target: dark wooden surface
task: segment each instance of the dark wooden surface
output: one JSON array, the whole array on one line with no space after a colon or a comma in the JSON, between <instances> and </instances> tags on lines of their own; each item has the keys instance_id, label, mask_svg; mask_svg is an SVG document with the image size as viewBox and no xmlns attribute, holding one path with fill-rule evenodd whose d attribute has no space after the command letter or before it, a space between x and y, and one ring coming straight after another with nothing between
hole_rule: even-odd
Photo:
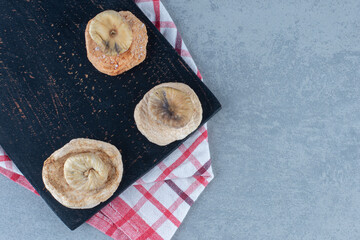
<instances>
[{"instance_id":1,"label":"dark wooden surface","mask_svg":"<svg viewBox=\"0 0 360 240\"><path fill-rule=\"evenodd\" d=\"M45 201L70 229L74 229L83 223L129 186L177 148L184 141L178 141L164 147L150 143L136 128L133 116L135 106L149 89L162 82L183 82L189 85L198 95L204 111L202 125L222 107L215 97L184 62L160 33L131 0L80 1L68 0L63 1L15 0L0 2L0 144ZM122 182L113 197L93 209L83 210L72 210L61 205L45 190L41 175L43 162L51 153L73 139L73 138L85 137L110 142L119 148L122 154L124 163L124 174ZM143 63L122 75L111 77L98 72L87 59L85 46L84 33L87 21L100 12L107 9L128 10L135 14L147 27L149 39L147 57Z\"/></svg>"}]
</instances>

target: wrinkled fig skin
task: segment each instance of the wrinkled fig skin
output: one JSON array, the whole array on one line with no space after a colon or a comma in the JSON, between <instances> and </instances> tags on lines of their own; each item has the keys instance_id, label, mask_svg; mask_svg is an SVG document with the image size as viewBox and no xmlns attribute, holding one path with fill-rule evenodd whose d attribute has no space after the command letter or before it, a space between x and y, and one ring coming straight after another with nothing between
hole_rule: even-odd
<instances>
[{"instance_id":1,"label":"wrinkled fig skin","mask_svg":"<svg viewBox=\"0 0 360 240\"><path fill-rule=\"evenodd\" d=\"M112 196L118 187L123 175L123 166L121 154L116 147L108 143L96 140L81 138L72 140L56 151L44 162L42 177L46 188L58 202L69 208L78 209L85 209L94 207L100 203L105 201Z\"/></svg>"},{"instance_id":2,"label":"wrinkled fig skin","mask_svg":"<svg viewBox=\"0 0 360 240\"><path fill-rule=\"evenodd\" d=\"M110 166L97 155L92 153L82 153L70 156L65 162L64 167L64 176L67 183L73 188L79 191L88 191L97 189L105 187L105 184L108 178L108 174L110 170Z\"/></svg>"},{"instance_id":3,"label":"wrinkled fig skin","mask_svg":"<svg viewBox=\"0 0 360 240\"><path fill-rule=\"evenodd\" d=\"M149 108L151 115L154 119L159 121L163 124L170 127L179 128L184 127L190 120L195 111L196 111L189 95L186 93L173 88L167 87L159 88L152 92L150 97L149 104Z\"/></svg>"},{"instance_id":4,"label":"wrinkled fig skin","mask_svg":"<svg viewBox=\"0 0 360 240\"><path fill-rule=\"evenodd\" d=\"M89 33L92 39L106 55L110 56L114 56L123 53L128 50L132 42L133 38L132 33L132 29L126 21L120 14L120 13L113 10L107 10L96 15L92 20L89 26Z\"/></svg>"},{"instance_id":5,"label":"wrinkled fig skin","mask_svg":"<svg viewBox=\"0 0 360 240\"><path fill-rule=\"evenodd\" d=\"M106 46L111 47L111 42L103 42L100 38L100 45L91 38L90 31L90 27L95 19L91 19L88 23L85 32L85 40L88 59L97 70L105 74L112 76L118 75L138 65L144 61L147 53L146 48L148 41L146 26L134 15L128 11L120 11L118 14L124 19L126 24L130 26L132 34L132 39L130 47L126 45L119 45L121 54L109 55L107 53ZM114 46L114 52L118 51L117 47ZM103 34L108 34L111 29ZM125 52L124 49L128 49Z\"/></svg>"},{"instance_id":6,"label":"wrinkled fig skin","mask_svg":"<svg viewBox=\"0 0 360 240\"><path fill-rule=\"evenodd\" d=\"M170 82L161 84L148 91L143 98L137 105L134 112L134 117L138 130L151 142L160 146L164 146L170 143L184 138L196 129L200 125L202 118L202 109L201 104L195 92L188 86L186 84Z\"/></svg>"}]
</instances>

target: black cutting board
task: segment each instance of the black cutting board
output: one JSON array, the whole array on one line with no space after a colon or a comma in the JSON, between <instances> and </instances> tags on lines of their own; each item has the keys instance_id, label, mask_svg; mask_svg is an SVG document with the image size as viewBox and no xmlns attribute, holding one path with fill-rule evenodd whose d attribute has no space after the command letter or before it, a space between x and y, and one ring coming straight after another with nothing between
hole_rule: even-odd
<instances>
[{"instance_id":1,"label":"black cutting board","mask_svg":"<svg viewBox=\"0 0 360 240\"><path fill-rule=\"evenodd\" d=\"M167 156L184 141L178 141L163 147L151 143L137 130L133 117L134 108L146 92L156 85L163 82L185 82L197 93L203 108L203 124L221 108L220 103L210 91L199 79L154 26L131 0L88 0L80 1L68 0L62 1L52 0L9 0L0 2L0 144L25 176L51 208L70 229L75 229L106 205L112 198L96 207L88 210L75 210L67 208L58 203L44 187L41 175L44 160L56 150L74 138L84 137L109 142L119 148L123 156L124 168L123 179L113 198L123 191ZM98 13L106 9L129 10L146 24L148 34L147 57L143 63L127 72L115 77L108 76L97 71L87 59L85 45L84 33L87 22Z\"/></svg>"}]
</instances>

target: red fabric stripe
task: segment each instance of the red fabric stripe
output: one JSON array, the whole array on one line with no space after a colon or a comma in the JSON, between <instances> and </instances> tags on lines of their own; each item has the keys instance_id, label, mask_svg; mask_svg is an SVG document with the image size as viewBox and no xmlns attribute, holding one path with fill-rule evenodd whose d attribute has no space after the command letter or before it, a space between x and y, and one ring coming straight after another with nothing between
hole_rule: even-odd
<instances>
[{"instance_id":1,"label":"red fabric stripe","mask_svg":"<svg viewBox=\"0 0 360 240\"><path fill-rule=\"evenodd\" d=\"M175 26L174 22L166 21L160 21L160 27L163 28L176 28L176 24Z\"/></svg>"},{"instance_id":2,"label":"red fabric stripe","mask_svg":"<svg viewBox=\"0 0 360 240\"><path fill-rule=\"evenodd\" d=\"M175 49L180 56L182 52L182 39L178 30L177 32L175 44Z\"/></svg>"},{"instance_id":3,"label":"red fabric stripe","mask_svg":"<svg viewBox=\"0 0 360 240\"><path fill-rule=\"evenodd\" d=\"M124 200L117 196L111 203L104 207L102 211L114 222L119 229L125 229L127 236L131 239L138 239L142 233L146 232L150 227L144 220L144 219L139 216L136 211L127 204ZM152 237L149 239L162 239L157 233L153 233Z\"/></svg>"},{"instance_id":4,"label":"red fabric stripe","mask_svg":"<svg viewBox=\"0 0 360 240\"><path fill-rule=\"evenodd\" d=\"M139 184L140 185L145 184L145 181L141 178L139 179L135 182L135 184Z\"/></svg>"},{"instance_id":5,"label":"red fabric stripe","mask_svg":"<svg viewBox=\"0 0 360 240\"><path fill-rule=\"evenodd\" d=\"M136 211L135 211L131 208L130 207L128 211L118 222L117 220L116 225L120 227L121 226L130 220L136 213Z\"/></svg>"},{"instance_id":6,"label":"red fabric stripe","mask_svg":"<svg viewBox=\"0 0 360 240\"><path fill-rule=\"evenodd\" d=\"M159 22L160 26L160 29L167 28L176 28L176 26L173 22L167 21L161 21ZM156 22L158 21L152 21L153 24L156 25Z\"/></svg>"},{"instance_id":7,"label":"red fabric stripe","mask_svg":"<svg viewBox=\"0 0 360 240\"><path fill-rule=\"evenodd\" d=\"M15 182L17 182L17 181L20 177L20 175L18 174L12 174L10 177L11 180Z\"/></svg>"},{"instance_id":8,"label":"red fabric stripe","mask_svg":"<svg viewBox=\"0 0 360 240\"><path fill-rule=\"evenodd\" d=\"M137 203L133 208L135 211L139 211L141 207L145 204L147 200L145 196L143 196ZM164 184L161 182L156 182L149 190L149 191L151 194L155 194L155 192Z\"/></svg>"},{"instance_id":9,"label":"red fabric stripe","mask_svg":"<svg viewBox=\"0 0 360 240\"><path fill-rule=\"evenodd\" d=\"M207 173L207 171L210 167L211 163L211 159L210 159L203 165L202 165L194 175L195 176L199 176L208 177L211 175Z\"/></svg>"},{"instance_id":10,"label":"red fabric stripe","mask_svg":"<svg viewBox=\"0 0 360 240\"><path fill-rule=\"evenodd\" d=\"M12 181L14 181L19 184L31 191L38 195L39 195L29 182L27 180L24 176L18 174L10 171L4 168L0 167L0 173L12 180L13 179L17 179Z\"/></svg>"},{"instance_id":11,"label":"red fabric stripe","mask_svg":"<svg viewBox=\"0 0 360 240\"><path fill-rule=\"evenodd\" d=\"M160 5L159 0L153 0L154 9L155 15L155 26L160 32Z\"/></svg>"},{"instance_id":12,"label":"red fabric stripe","mask_svg":"<svg viewBox=\"0 0 360 240\"><path fill-rule=\"evenodd\" d=\"M203 80L202 76L199 70L197 70L197 75L199 78L199 79Z\"/></svg>"},{"instance_id":13,"label":"red fabric stripe","mask_svg":"<svg viewBox=\"0 0 360 240\"><path fill-rule=\"evenodd\" d=\"M153 228L149 228L148 230L141 235L138 239L139 240L163 240L163 238L158 235Z\"/></svg>"},{"instance_id":14,"label":"red fabric stripe","mask_svg":"<svg viewBox=\"0 0 360 240\"><path fill-rule=\"evenodd\" d=\"M181 190L182 189L178 187L174 182L175 181L169 180L165 180L165 184L166 182L168 186L176 193L187 203L188 203L189 207L190 205L191 207L194 202L188 194Z\"/></svg>"},{"instance_id":15,"label":"red fabric stripe","mask_svg":"<svg viewBox=\"0 0 360 240\"><path fill-rule=\"evenodd\" d=\"M175 162L166 169L163 172L156 180L157 181L162 181L176 168L188 158L189 156L203 140L207 138L207 131L201 134L188 149L183 152L182 156L178 158Z\"/></svg>"},{"instance_id":16,"label":"red fabric stripe","mask_svg":"<svg viewBox=\"0 0 360 240\"><path fill-rule=\"evenodd\" d=\"M5 168L9 170L9 171L13 171L13 165L12 161L7 161L3 162L5 163Z\"/></svg>"},{"instance_id":17,"label":"red fabric stripe","mask_svg":"<svg viewBox=\"0 0 360 240\"><path fill-rule=\"evenodd\" d=\"M193 176L203 185L204 185L205 188L208 184L208 182L204 177L200 176Z\"/></svg>"},{"instance_id":18,"label":"red fabric stripe","mask_svg":"<svg viewBox=\"0 0 360 240\"><path fill-rule=\"evenodd\" d=\"M179 54L183 57L191 57L190 53L189 52L189 51L183 49L179 51L181 52Z\"/></svg>"},{"instance_id":19,"label":"red fabric stripe","mask_svg":"<svg viewBox=\"0 0 360 240\"><path fill-rule=\"evenodd\" d=\"M102 232L113 238L117 240L131 240L118 228L116 228L116 225L106 216L101 212L103 211L100 211L97 213L91 218L87 221L87 223L96 228ZM115 226L115 231L110 230L111 228L112 230L113 226Z\"/></svg>"},{"instance_id":20,"label":"red fabric stripe","mask_svg":"<svg viewBox=\"0 0 360 240\"><path fill-rule=\"evenodd\" d=\"M138 185L134 187L140 192L156 207L172 222L175 226L179 227L181 223L169 210L160 203L157 199L153 197L153 195L148 192L142 185Z\"/></svg>"},{"instance_id":21,"label":"red fabric stripe","mask_svg":"<svg viewBox=\"0 0 360 240\"><path fill-rule=\"evenodd\" d=\"M111 237L116 240L132 240L124 234L120 229L116 229L116 230Z\"/></svg>"},{"instance_id":22,"label":"red fabric stripe","mask_svg":"<svg viewBox=\"0 0 360 240\"><path fill-rule=\"evenodd\" d=\"M106 235L111 236L112 236L115 231L117 230L117 226L114 224L112 225L111 226L105 233Z\"/></svg>"},{"instance_id":23,"label":"red fabric stripe","mask_svg":"<svg viewBox=\"0 0 360 240\"><path fill-rule=\"evenodd\" d=\"M134 0L135 3L150 2L154 1L152 0Z\"/></svg>"},{"instance_id":24,"label":"red fabric stripe","mask_svg":"<svg viewBox=\"0 0 360 240\"><path fill-rule=\"evenodd\" d=\"M199 170L202 166L202 164L191 154L190 154L188 159L189 159L190 162L195 166L196 170ZM183 153L187 150L184 144L183 144L179 146L179 150Z\"/></svg>"},{"instance_id":25,"label":"red fabric stripe","mask_svg":"<svg viewBox=\"0 0 360 240\"><path fill-rule=\"evenodd\" d=\"M172 213L179 207L184 200L184 199L180 197L169 207L169 211ZM194 181L185 192L189 197L195 190L196 190L200 183L198 182L200 181ZM152 229L153 227L156 231L167 219L164 215L156 221L152 226Z\"/></svg>"},{"instance_id":26,"label":"red fabric stripe","mask_svg":"<svg viewBox=\"0 0 360 240\"><path fill-rule=\"evenodd\" d=\"M211 174L207 173L207 169L210 167L211 161L210 159L206 164L202 165L197 158L192 155L194 154L190 154L188 158L191 163L196 167L197 171L194 175L202 176L206 175L207 176L211 176L209 175ZM182 144L179 148L180 151L184 152L185 150L185 146L183 145ZM200 182L203 184L208 184L207 180ZM202 131L202 128L199 130ZM206 133L207 135L207 130Z\"/></svg>"},{"instance_id":27,"label":"red fabric stripe","mask_svg":"<svg viewBox=\"0 0 360 240\"><path fill-rule=\"evenodd\" d=\"M199 181L194 181L185 192L189 197L198 187L199 187L200 183Z\"/></svg>"},{"instance_id":28,"label":"red fabric stripe","mask_svg":"<svg viewBox=\"0 0 360 240\"><path fill-rule=\"evenodd\" d=\"M0 162L9 161L11 161L9 157L6 155L0 155Z\"/></svg>"},{"instance_id":29,"label":"red fabric stripe","mask_svg":"<svg viewBox=\"0 0 360 240\"><path fill-rule=\"evenodd\" d=\"M137 203L132 209L123 199L119 198L121 197L116 198L109 204L105 207L103 209L107 216L113 217L112 221L114 221L116 225L119 229L125 228L127 233L128 234L133 232L132 239L137 239L138 235L144 232L149 228L151 228L137 213L140 209L146 202L147 200L144 195ZM163 183L157 182L148 190L153 194L158 190ZM162 239L157 233L152 235L151 239ZM136 230L134 227L132 226L136 226Z\"/></svg>"},{"instance_id":30,"label":"red fabric stripe","mask_svg":"<svg viewBox=\"0 0 360 240\"><path fill-rule=\"evenodd\" d=\"M163 162L160 162L157 166L159 167L161 171L165 171L167 167ZM175 179L178 177L172 172L167 176L171 179Z\"/></svg>"},{"instance_id":31,"label":"red fabric stripe","mask_svg":"<svg viewBox=\"0 0 360 240\"><path fill-rule=\"evenodd\" d=\"M200 131L202 133L208 130L203 126L202 126L197 130Z\"/></svg>"}]
</instances>

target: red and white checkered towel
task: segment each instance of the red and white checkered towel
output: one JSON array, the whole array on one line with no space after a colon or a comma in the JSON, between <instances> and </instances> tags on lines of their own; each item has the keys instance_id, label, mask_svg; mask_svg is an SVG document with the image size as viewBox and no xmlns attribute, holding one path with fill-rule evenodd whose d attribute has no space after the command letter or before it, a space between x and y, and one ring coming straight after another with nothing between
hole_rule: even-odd
<instances>
[{"instance_id":1,"label":"red and white checkered towel","mask_svg":"<svg viewBox=\"0 0 360 240\"><path fill-rule=\"evenodd\" d=\"M207 129L204 125L173 153L106 206L99 212L86 222L114 239L170 239L180 225L192 205L213 177L207 137ZM136 0L135 2L145 14L149 18L200 78L202 78L175 25L167 11L159 0ZM36 193L34 189L0 147L0 173L30 190Z\"/></svg>"}]
</instances>

